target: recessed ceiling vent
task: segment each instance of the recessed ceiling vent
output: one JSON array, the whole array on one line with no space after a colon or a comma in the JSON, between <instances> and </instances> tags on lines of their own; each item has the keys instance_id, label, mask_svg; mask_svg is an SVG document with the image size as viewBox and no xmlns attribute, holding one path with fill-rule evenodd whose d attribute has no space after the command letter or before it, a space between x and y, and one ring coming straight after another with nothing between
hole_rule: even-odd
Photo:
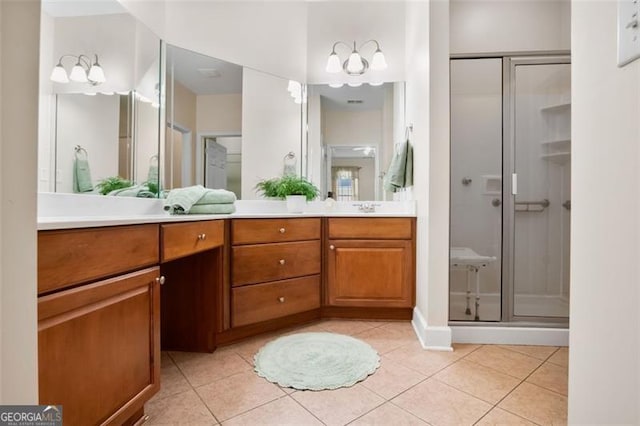
<instances>
[{"instance_id":1,"label":"recessed ceiling vent","mask_svg":"<svg viewBox=\"0 0 640 426\"><path fill-rule=\"evenodd\" d=\"M207 78L217 78L221 76L221 74L217 69L213 68L200 68L196 70L204 77Z\"/></svg>"},{"instance_id":2,"label":"recessed ceiling vent","mask_svg":"<svg viewBox=\"0 0 640 426\"><path fill-rule=\"evenodd\" d=\"M354 99L351 99L347 100L347 103L350 104L362 104L363 102L363 100Z\"/></svg>"}]
</instances>

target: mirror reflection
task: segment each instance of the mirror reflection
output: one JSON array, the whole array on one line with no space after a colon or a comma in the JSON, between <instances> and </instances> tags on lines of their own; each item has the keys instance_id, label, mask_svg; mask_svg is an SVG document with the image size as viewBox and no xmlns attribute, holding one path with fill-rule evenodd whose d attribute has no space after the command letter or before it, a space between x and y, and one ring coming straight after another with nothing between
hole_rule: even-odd
<instances>
[{"instance_id":1,"label":"mirror reflection","mask_svg":"<svg viewBox=\"0 0 640 426\"><path fill-rule=\"evenodd\" d=\"M383 189L383 179L393 154L394 144L402 141L405 133L404 106L404 82L397 82L373 86L366 84L356 87L344 86L308 85L308 117L309 127L308 142L309 172L314 182L319 183L324 199L328 196L340 201L375 200L391 200L393 195Z\"/></svg>"},{"instance_id":2,"label":"mirror reflection","mask_svg":"<svg viewBox=\"0 0 640 426\"><path fill-rule=\"evenodd\" d=\"M89 193L149 197L158 196L158 165L160 98L160 39L127 12L117 0L107 0L99 2L73 2L58 0L44 0L42 6L40 64L41 68L39 138L39 191Z\"/></svg>"},{"instance_id":3,"label":"mirror reflection","mask_svg":"<svg viewBox=\"0 0 640 426\"><path fill-rule=\"evenodd\" d=\"M234 192L238 199L257 199L255 185L260 180L282 174L285 165L299 174L301 169L302 105L304 101L301 84L174 46L167 45L167 73L166 143L163 150L164 156L163 190L199 184L209 188L222 188ZM286 165L284 160L290 153L294 156Z\"/></svg>"}]
</instances>

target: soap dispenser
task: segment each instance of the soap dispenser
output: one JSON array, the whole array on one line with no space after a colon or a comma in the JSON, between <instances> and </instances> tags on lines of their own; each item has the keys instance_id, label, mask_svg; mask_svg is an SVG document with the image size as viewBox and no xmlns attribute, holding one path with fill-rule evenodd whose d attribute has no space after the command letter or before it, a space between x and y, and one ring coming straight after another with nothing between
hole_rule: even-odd
<instances>
[{"instance_id":1,"label":"soap dispenser","mask_svg":"<svg viewBox=\"0 0 640 426\"><path fill-rule=\"evenodd\" d=\"M327 193L327 197L325 200L325 210L328 211L332 211L334 208L336 202L333 198L333 194L331 191Z\"/></svg>"}]
</instances>

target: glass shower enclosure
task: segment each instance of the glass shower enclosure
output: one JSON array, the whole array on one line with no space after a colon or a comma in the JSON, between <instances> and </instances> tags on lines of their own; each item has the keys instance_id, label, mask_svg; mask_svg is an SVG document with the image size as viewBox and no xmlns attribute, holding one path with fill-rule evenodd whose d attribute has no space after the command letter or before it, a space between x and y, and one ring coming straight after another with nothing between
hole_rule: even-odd
<instances>
[{"instance_id":1,"label":"glass shower enclosure","mask_svg":"<svg viewBox=\"0 0 640 426\"><path fill-rule=\"evenodd\" d=\"M569 258L571 145L570 136L570 58L565 56L462 58L451 60L451 192L450 320L566 324L569 313Z\"/></svg>"}]
</instances>

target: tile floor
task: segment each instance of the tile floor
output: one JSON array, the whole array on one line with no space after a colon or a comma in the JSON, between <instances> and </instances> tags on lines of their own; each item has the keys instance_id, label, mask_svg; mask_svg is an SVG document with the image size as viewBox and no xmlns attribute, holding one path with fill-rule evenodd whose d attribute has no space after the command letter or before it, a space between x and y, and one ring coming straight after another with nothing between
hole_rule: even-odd
<instances>
[{"instance_id":1,"label":"tile floor","mask_svg":"<svg viewBox=\"0 0 640 426\"><path fill-rule=\"evenodd\" d=\"M387 322L331 320L261 336L219 349L212 354L174 352L162 353L162 389L146 406L150 424L229 425L427 425L530 425L565 424L567 413L567 373L568 349L542 346L454 345L454 352L425 351L419 345L409 322ZM352 387L329 391L297 391L272 384L253 373L252 357L263 344L279 335L306 331L330 331L354 336L371 344L381 354L381 366L375 374Z\"/></svg>"}]
</instances>

